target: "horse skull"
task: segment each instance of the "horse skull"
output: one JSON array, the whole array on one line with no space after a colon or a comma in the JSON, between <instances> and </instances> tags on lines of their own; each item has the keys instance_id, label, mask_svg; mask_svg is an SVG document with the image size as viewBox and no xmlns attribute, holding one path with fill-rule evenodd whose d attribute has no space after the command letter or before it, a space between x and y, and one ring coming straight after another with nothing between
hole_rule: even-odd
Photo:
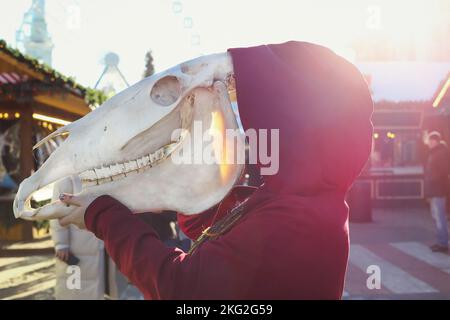
<instances>
[{"instance_id":1,"label":"horse skull","mask_svg":"<svg viewBox=\"0 0 450 320\"><path fill-rule=\"evenodd\" d=\"M230 102L227 89L233 74L232 60L228 52L201 57L181 64L145 79L118 94L82 118L57 130L39 142L35 148L60 135L69 135L37 171L21 183L13 205L15 217L31 220L58 218L70 213L72 209L64 205L58 200L39 208L31 208L30 200L34 192L52 183L68 178L75 179L81 187L77 192L99 196L105 194L113 196L136 213L149 211L172 210L189 214L195 214L207 209L222 200L240 176L244 165L238 161L231 163L174 163L172 156L175 151L192 154L192 144L206 145L199 136L192 135L195 122L202 124L203 133L215 126L223 134L228 129L239 130ZM234 154L234 158L242 157L243 148L235 148L226 152ZM236 135L239 147L243 145L243 133ZM227 148L219 141L215 148ZM193 140L186 139L186 132ZM180 133L174 137L174 130Z\"/></svg>"}]
</instances>

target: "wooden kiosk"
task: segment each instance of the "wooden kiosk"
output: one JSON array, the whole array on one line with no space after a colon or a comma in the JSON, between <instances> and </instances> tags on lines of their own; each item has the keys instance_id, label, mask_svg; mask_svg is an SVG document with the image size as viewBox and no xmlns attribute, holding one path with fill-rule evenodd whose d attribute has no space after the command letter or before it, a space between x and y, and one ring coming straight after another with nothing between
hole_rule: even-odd
<instances>
[{"instance_id":1,"label":"wooden kiosk","mask_svg":"<svg viewBox=\"0 0 450 320\"><path fill-rule=\"evenodd\" d=\"M81 86L72 79L67 77L12 48L8 47L4 41L0 40L0 184L0 240L33 240L33 223L15 219L12 212L12 202L20 182L40 166L39 155L32 150L32 146L40 139L58 128L79 118L91 111L91 107L102 102L103 97L101 93Z\"/></svg>"}]
</instances>

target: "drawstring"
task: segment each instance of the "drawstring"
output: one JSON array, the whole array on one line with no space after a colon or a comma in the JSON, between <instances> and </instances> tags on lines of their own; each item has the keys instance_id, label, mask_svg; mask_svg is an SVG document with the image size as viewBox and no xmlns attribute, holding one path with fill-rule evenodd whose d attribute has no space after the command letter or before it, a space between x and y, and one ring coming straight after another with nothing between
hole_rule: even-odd
<instances>
[{"instance_id":1,"label":"drawstring","mask_svg":"<svg viewBox=\"0 0 450 320\"><path fill-rule=\"evenodd\" d=\"M205 229L195 242L194 242L189 251L188 254L193 254L200 245L205 242L211 239L215 239L229 230L244 214L244 209L247 202L248 198L240 203L235 207L227 214L220 220L213 225Z\"/></svg>"}]
</instances>

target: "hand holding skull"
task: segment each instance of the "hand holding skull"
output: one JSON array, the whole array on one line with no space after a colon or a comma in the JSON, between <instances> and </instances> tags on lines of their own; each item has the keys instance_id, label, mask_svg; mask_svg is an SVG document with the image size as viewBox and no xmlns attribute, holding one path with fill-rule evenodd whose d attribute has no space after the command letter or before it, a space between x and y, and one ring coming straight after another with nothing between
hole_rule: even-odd
<instances>
[{"instance_id":1,"label":"hand holding skull","mask_svg":"<svg viewBox=\"0 0 450 320\"><path fill-rule=\"evenodd\" d=\"M72 223L81 229L86 229L85 220L84 222L84 217L86 210L91 203L95 200L95 196L89 195L90 194L84 195L79 194L75 195L68 194L62 193L59 198L60 201L68 206L74 207L71 213L59 219L59 223L63 226L67 226Z\"/></svg>"}]
</instances>

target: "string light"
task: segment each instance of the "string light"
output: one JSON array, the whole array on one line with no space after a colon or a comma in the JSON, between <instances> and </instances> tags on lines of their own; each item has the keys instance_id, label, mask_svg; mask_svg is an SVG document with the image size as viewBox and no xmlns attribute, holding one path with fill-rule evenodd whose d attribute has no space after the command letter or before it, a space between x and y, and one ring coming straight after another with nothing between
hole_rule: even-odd
<instances>
[{"instance_id":1,"label":"string light","mask_svg":"<svg viewBox=\"0 0 450 320\"><path fill-rule=\"evenodd\" d=\"M70 122L65 120L48 116L46 116L41 114L33 113L32 117L37 120L39 120L56 124L62 125L66 125L70 123Z\"/></svg>"},{"instance_id":2,"label":"string light","mask_svg":"<svg viewBox=\"0 0 450 320\"><path fill-rule=\"evenodd\" d=\"M394 134L396 133L391 132L387 132L387 137L391 139L394 139L396 135Z\"/></svg>"}]
</instances>

